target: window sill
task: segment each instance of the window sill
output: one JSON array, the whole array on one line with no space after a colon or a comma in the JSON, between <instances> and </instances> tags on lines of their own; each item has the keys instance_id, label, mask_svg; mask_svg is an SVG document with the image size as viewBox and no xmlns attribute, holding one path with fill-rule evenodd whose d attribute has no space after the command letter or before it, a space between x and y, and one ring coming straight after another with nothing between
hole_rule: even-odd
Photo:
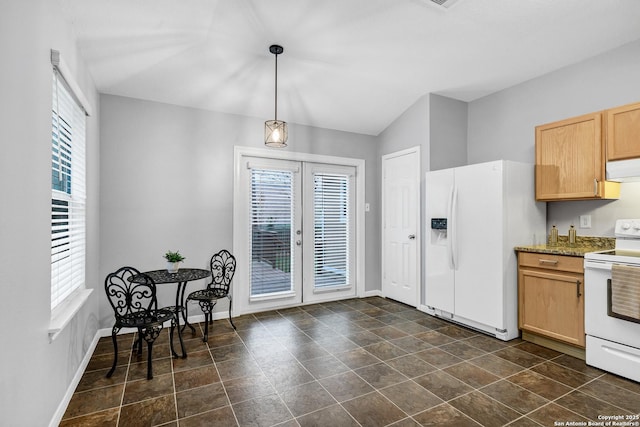
<instances>
[{"instance_id":1,"label":"window sill","mask_svg":"<svg viewBox=\"0 0 640 427\"><path fill-rule=\"evenodd\" d=\"M93 291L93 289L79 289L71 295L68 298L52 311L50 323L48 332L49 336L49 341L53 342L69 323L86 302Z\"/></svg>"}]
</instances>

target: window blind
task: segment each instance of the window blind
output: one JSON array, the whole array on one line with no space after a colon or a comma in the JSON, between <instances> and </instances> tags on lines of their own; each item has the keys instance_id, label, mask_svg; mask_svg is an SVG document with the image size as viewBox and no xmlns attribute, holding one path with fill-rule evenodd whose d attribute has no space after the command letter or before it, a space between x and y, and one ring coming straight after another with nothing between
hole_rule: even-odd
<instances>
[{"instance_id":1,"label":"window blind","mask_svg":"<svg viewBox=\"0 0 640 427\"><path fill-rule=\"evenodd\" d=\"M251 280L251 296L261 296L281 292L291 292L293 288L293 280L291 256L293 252L292 248L291 227L294 217L294 201L293 190L294 180L293 171L251 168L251 243L252 257Z\"/></svg>"},{"instance_id":2,"label":"window blind","mask_svg":"<svg viewBox=\"0 0 640 427\"><path fill-rule=\"evenodd\" d=\"M54 69L52 83L53 98L52 107L52 164L51 175L52 179L51 216L51 308L53 309L75 290L85 283L85 241L86 191L85 136L86 118L84 109L77 103L73 95L58 72Z\"/></svg>"},{"instance_id":3,"label":"window blind","mask_svg":"<svg viewBox=\"0 0 640 427\"><path fill-rule=\"evenodd\" d=\"M314 181L314 203L313 207L314 217L314 287L320 289L329 287L349 285L350 245L350 235L349 176L326 173L315 173L313 177Z\"/></svg>"}]
</instances>

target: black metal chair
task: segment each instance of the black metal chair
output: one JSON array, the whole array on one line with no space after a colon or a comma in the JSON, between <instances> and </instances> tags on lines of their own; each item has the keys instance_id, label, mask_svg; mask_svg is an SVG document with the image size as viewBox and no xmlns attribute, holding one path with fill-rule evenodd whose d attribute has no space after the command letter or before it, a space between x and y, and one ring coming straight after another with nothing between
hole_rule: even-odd
<instances>
[{"instance_id":1,"label":"black metal chair","mask_svg":"<svg viewBox=\"0 0 640 427\"><path fill-rule=\"evenodd\" d=\"M115 272L109 274L105 280L105 290L109 301L114 311L115 323L112 329L112 337L114 348L114 361L112 367L106 376L110 378L116 369L118 354L117 333L123 328L137 328L138 336L133 347L137 347L138 355L142 355L142 340L146 341L148 349L147 374L147 379L152 379L152 353L153 343L160 334L164 322L171 320L172 333L175 326L175 315L169 310L157 307L156 286L152 278L132 267L123 267ZM170 345L173 353L173 343L171 339ZM131 281L135 276L135 282Z\"/></svg>"},{"instance_id":2,"label":"black metal chair","mask_svg":"<svg viewBox=\"0 0 640 427\"><path fill-rule=\"evenodd\" d=\"M236 259L228 250L222 250L212 256L210 262L210 266L212 274L212 281L208 284L206 288L190 293L187 298L185 305L188 307L189 301L197 301L199 304L205 316L205 328L203 340L206 343L208 339L208 326L212 321L212 312L218 300L225 297L229 299L229 321L234 329L236 329L231 317L232 299L230 292L231 284L236 268Z\"/></svg>"}]
</instances>

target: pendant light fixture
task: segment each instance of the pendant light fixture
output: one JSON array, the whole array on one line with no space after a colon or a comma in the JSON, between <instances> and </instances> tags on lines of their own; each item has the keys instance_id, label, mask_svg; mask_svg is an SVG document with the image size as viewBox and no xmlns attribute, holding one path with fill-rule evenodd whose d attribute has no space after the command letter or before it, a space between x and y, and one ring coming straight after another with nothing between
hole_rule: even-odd
<instances>
[{"instance_id":1,"label":"pendant light fixture","mask_svg":"<svg viewBox=\"0 0 640 427\"><path fill-rule=\"evenodd\" d=\"M279 45L271 45L269 49L270 52L275 55L275 109L274 120L265 121L265 145L271 147L275 147L279 148L287 146L288 131L286 122L277 119L277 59L278 55L283 53L283 47Z\"/></svg>"}]
</instances>

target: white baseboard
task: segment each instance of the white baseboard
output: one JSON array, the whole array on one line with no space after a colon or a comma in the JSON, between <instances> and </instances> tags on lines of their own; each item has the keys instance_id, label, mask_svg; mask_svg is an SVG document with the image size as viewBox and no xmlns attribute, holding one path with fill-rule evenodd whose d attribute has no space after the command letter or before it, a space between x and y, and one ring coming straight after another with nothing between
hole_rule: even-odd
<instances>
[{"instance_id":1,"label":"white baseboard","mask_svg":"<svg viewBox=\"0 0 640 427\"><path fill-rule=\"evenodd\" d=\"M365 291L365 297L375 297L373 296L383 297L382 291L380 290L372 290L368 291Z\"/></svg>"},{"instance_id":2,"label":"white baseboard","mask_svg":"<svg viewBox=\"0 0 640 427\"><path fill-rule=\"evenodd\" d=\"M66 392L56 411L53 416L49 425L51 427L55 427L59 425L79 383L94 352L100 337L101 337L99 329L95 335L85 355L68 387ZM110 334L110 328L109 330L109 336Z\"/></svg>"}]
</instances>

